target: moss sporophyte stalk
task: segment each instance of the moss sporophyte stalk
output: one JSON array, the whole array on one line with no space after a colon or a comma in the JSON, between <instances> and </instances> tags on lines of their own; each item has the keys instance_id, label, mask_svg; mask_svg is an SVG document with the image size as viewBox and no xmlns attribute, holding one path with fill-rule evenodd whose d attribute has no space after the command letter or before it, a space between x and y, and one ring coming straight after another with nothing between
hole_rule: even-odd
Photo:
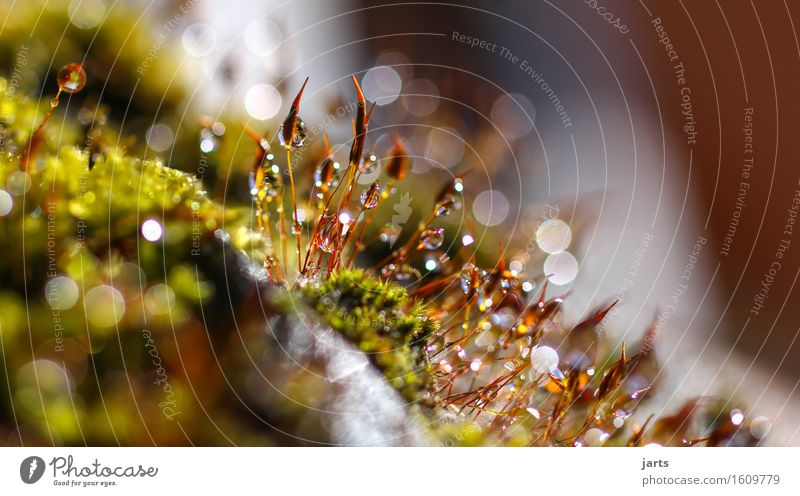
<instances>
[{"instance_id":1,"label":"moss sporophyte stalk","mask_svg":"<svg viewBox=\"0 0 800 496\"><path fill-rule=\"evenodd\" d=\"M142 443L154 428L166 442L181 443L160 421L145 429L130 420L130 397L106 398L84 377L89 355L98 376L130 390L145 419L164 401L164 391L152 387L153 377L170 384L169 398L183 425L211 445L222 442L281 443L302 432L325 437L314 419L299 423L298 414L321 389L339 391L340 381L317 382L320 351L300 355L307 361L276 365L283 350L309 349L286 322L295 320L313 334L327 328L363 355L421 430L420 443L450 445L747 445L759 442L750 422L730 401L701 397L665 409L674 413L656 419L646 411L661 372L651 329L638 344L618 343L607 338L600 325L615 302L608 301L582 321L572 325L562 316L566 298L549 288L544 274L524 274L517 263L446 220L455 211L474 224L462 205L479 179L463 171L443 181L433 194L410 201L412 159L401 136L396 134L384 156L370 144L369 122L376 105L369 105L356 78L352 77L356 103L347 159L339 163L328 136L312 161L296 151L313 148L301 115L305 80L278 129L255 130L240 123L204 120L197 140L206 160L223 153L236 128L255 144L247 184L232 185L250 203L209 193L203 180L154 158L141 158L103 138L116 132L107 123L81 128L67 116L56 148L48 123L63 92L79 92L87 82L83 66L70 64L58 74L58 92L46 110L24 95L2 91L0 177L4 215L0 221L2 340L6 350L29 338L42 350L53 344L53 321L58 320L58 351L40 351L37 358L5 354L8 370L17 370L22 386L14 398L4 396L4 416L13 402L18 424L27 421L48 426L52 443L77 443L82 435L96 442L109 442L120 425L128 425L131 444ZM43 410L30 401L29 368L54 371ZM82 395L79 415L64 415L63 391ZM119 366L120 350L133 346L137 378ZM413 221L404 229L390 220L402 198ZM251 374L263 362L259 375L288 385L279 395ZM382 161L384 178L358 181ZM247 391L247 401L227 390L238 383ZM88 435L79 428L91 418L98 422ZM271 152L275 133L286 156ZM223 412L209 425L206 408ZM69 385L58 379L61 368L68 370ZM142 328L147 330L148 349L141 348ZM242 423L236 419L256 416L260 422ZM265 339L267 325L277 346ZM30 323L24 318L26 293Z\"/></svg>"}]
</instances>

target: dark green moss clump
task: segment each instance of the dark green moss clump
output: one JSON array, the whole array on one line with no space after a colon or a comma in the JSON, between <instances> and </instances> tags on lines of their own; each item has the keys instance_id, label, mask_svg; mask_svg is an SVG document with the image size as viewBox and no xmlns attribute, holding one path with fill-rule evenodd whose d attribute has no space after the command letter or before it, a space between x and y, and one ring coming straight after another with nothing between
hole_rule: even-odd
<instances>
[{"instance_id":1,"label":"dark green moss clump","mask_svg":"<svg viewBox=\"0 0 800 496\"><path fill-rule=\"evenodd\" d=\"M380 369L391 385L399 391L410 401L420 400L429 389L432 382L431 368L424 351L429 337L436 329L436 322L426 317L423 305L412 300L404 289L397 284L381 281L368 275L362 270L345 270L332 275L326 280L305 285L302 291L309 303L327 323L366 353L373 364Z\"/></svg>"}]
</instances>

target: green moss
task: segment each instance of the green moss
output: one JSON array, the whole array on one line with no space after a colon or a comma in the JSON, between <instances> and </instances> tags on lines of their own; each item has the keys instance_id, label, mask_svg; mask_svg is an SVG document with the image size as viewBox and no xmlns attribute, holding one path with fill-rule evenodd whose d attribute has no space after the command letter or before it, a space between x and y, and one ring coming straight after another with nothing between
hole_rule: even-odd
<instances>
[{"instance_id":1,"label":"green moss","mask_svg":"<svg viewBox=\"0 0 800 496\"><path fill-rule=\"evenodd\" d=\"M425 349L429 336L436 330L436 322L426 317L423 306L409 297L405 289L393 283L381 281L368 275L362 270L345 270L330 276L327 280L306 284L301 290L309 303L325 321L368 355L373 364L380 369L391 385L399 391L410 401L421 400L432 384L431 368L426 358Z\"/></svg>"}]
</instances>

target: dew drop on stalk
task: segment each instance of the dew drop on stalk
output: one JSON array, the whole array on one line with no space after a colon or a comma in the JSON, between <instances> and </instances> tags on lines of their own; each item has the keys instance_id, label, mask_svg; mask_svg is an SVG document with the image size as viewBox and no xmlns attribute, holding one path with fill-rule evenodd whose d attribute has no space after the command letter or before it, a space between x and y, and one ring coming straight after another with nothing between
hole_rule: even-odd
<instances>
[{"instance_id":1,"label":"dew drop on stalk","mask_svg":"<svg viewBox=\"0 0 800 496\"><path fill-rule=\"evenodd\" d=\"M338 185L337 166L336 162L332 158L327 158L316 168L314 176L314 182L316 187L325 189L334 188Z\"/></svg>"},{"instance_id":2,"label":"dew drop on stalk","mask_svg":"<svg viewBox=\"0 0 800 496\"><path fill-rule=\"evenodd\" d=\"M478 270L474 264L470 263L465 263L462 267L460 279L461 288L465 295L469 295L473 291L480 287L480 280Z\"/></svg>"},{"instance_id":3,"label":"dew drop on stalk","mask_svg":"<svg viewBox=\"0 0 800 496\"><path fill-rule=\"evenodd\" d=\"M359 172L365 175L370 175L377 171L380 162L378 158L375 154L370 153L365 159L363 163Z\"/></svg>"},{"instance_id":4,"label":"dew drop on stalk","mask_svg":"<svg viewBox=\"0 0 800 496\"><path fill-rule=\"evenodd\" d=\"M360 202L363 208L368 210L374 208L378 203L380 198L381 190L381 186L379 181L376 181L363 191L360 198Z\"/></svg>"},{"instance_id":5,"label":"dew drop on stalk","mask_svg":"<svg viewBox=\"0 0 800 496\"><path fill-rule=\"evenodd\" d=\"M409 281L421 277L421 273L415 268L407 264L403 264L397 268L394 274L394 278L398 281L403 282Z\"/></svg>"},{"instance_id":6,"label":"dew drop on stalk","mask_svg":"<svg viewBox=\"0 0 800 496\"><path fill-rule=\"evenodd\" d=\"M425 249L432 250L440 248L444 241L444 228L430 228L423 231L420 236L420 243Z\"/></svg>"},{"instance_id":7,"label":"dew drop on stalk","mask_svg":"<svg viewBox=\"0 0 800 496\"><path fill-rule=\"evenodd\" d=\"M445 217L449 215L454 209L457 210L461 209L461 200L452 195L446 195L440 202L436 204L436 217Z\"/></svg>"},{"instance_id":8,"label":"dew drop on stalk","mask_svg":"<svg viewBox=\"0 0 800 496\"><path fill-rule=\"evenodd\" d=\"M59 71L57 77L58 86L63 91L67 93L76 93L85 87L87 79L86 73L81 64L75 63L71 63L62 67Z\"/></svg>"},{"instance_id":9,"label":"dew drop on stalk","mask_svg":"<svg viewBox=\"0 0 800 496\"><path fill-rule=\"evenodd\" d=\"M401 233L402 229L399 225L391 223L386 223L382 228L379 235L379 239L384 243L393 244L398 238Z\"/></svg>"},{"instance_id":10,"label":"dew drop on stalk","mask_svg":"<svg viewBox=\"0 0 800 496\"><path fill-rule=\"evenodd\" d=\"M336 244L334 237L336 236L337 224L334 220L333 215L322 218L319 223L324 223L318 235L319 236L317 242L318 246L323 252L330 253L334 253Z\"/></svg>"},{"instance_id":11,"label":"dew drop on stalk","mask_svg":"<svg viewBox=\"0 0 800 496\"><path fill-rule=\"evenodd\" d=\"M306 144L308 131L304 121L298 116L296 121L295 130L292 136L289 144L287 144L284 134L284 125L280 126L278 133L280 144L285 148L292 150L296 150L302 147Z\"/></svg>"},{"instance_id":12,"label":"dew drop on stalk","mask_svg":"<svg viewBox=\"0 0 800 496\"><path fill-rule=\"evenodd\" d=\"M395 264L390 264L385 265L381 269L381 273L382 277L388 278L389 277L394 273L397 267Z\"/></svg>"}]
</instances>

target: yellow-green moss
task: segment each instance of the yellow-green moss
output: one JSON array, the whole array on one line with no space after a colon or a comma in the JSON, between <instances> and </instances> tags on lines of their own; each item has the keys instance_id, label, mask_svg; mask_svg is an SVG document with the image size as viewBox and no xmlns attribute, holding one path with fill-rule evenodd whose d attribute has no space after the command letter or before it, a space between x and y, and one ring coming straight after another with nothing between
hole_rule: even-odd
<instances>
[{"instance_id":1,"label":"yellow-green moss","mask_svg":"<svg viewBox=\"0 0 800 496\"><path fill-rule=\"evenodd\" d=\"M368 355L373 364L379 368L390 383L410 401L420 400L423 394L430 389L432 378L430 367L425 354L425 348L429 336L436 330L436 322L426 317L422 304L412 301L405 289L396 284L379 280L366 274L363 270L345 270L331 275L328 279L304 285L302 291L309 303L323 319Z\"/></svg>"}]
</instances>

